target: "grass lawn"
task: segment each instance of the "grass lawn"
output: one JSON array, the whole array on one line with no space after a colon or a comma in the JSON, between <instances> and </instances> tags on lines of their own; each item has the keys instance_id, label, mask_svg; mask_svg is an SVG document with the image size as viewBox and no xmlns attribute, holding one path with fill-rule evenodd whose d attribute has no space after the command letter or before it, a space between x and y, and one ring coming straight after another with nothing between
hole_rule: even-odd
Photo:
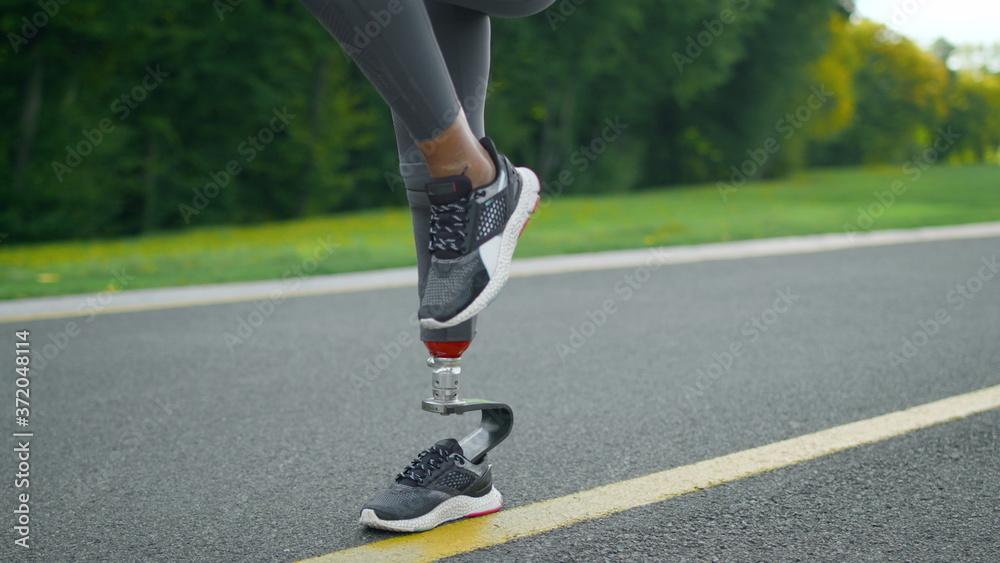
<instances>
[{"instance_id":1,"label":"grass lawn","mask_svg":"<svg viewBox=\"0 0 1000 563\"><path fill-rule=\"evenodd\" d=\"M812 170L785 179L748 184L723 198L714 183L607 196L566 196L544 201L516 250L519 257L845 231L845 223L867 230L1000 221L1000 167L988 165L933 167L916 177L899 167L829 169ZM22 245L0 245L0 299L97 292L117 288L116 271L131 276L127 289L279 278L299 266L325 244L334 248L330 257L319 262L313 275L415 265L408 209L389 209L251 226L202 228L123 239ZM875 192L889 192L895 180L898 193L883 211ZM859 207L871 211L870 222L861 222Z\"/></svg>"}]
</instances>

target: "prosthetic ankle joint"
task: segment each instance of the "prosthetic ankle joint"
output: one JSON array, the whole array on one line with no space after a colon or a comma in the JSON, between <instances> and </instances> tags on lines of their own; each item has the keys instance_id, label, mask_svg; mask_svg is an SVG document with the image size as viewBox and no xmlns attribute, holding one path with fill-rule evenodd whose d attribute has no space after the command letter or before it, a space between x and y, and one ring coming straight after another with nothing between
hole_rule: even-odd
<instances>
[{"instance_id":1,"label":"prosthetic ankle joint","mask_svg":"<svg viewBox=\"0 0 1000 563\"><path fill-rule=\"evenodd\" d=\"M461 355L468 347L471 342L424 342L432 356L426 361L432 372L432 396L422 402L422 410L447 415L478 411L483 414L479 427L463 438L459 440L466 458L477 463L492 449L508 436L512 428L513 416L511 408L506 404L479 399L462 400L458 397L459 379L461 372Z\"/></svg>"}]
</instances>

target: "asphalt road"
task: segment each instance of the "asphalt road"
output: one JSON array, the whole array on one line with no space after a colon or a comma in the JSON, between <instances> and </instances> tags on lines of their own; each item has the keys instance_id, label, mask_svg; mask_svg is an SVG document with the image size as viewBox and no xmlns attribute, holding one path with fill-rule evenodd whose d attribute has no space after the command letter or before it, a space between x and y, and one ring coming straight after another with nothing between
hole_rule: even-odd
<instances>
[{"instance_id":1,"label":"asphalt road","mask_svg":"<svg viewBox=\"0 0 1000 563\"><path fill-rule=\"evenodd\" d=\"M433 415L419 410L431 382L409 313L417 307L413 288L401 288L291 298L273 306L239 303L0 324L0 356L8 404L14 405L15 330L28 330L35 351L59 351L33 364L31 390L30 551L14 546L15 532L6 528L0 559L42 561L294 561L393 536L357 527L357 510L420 450L442 437L462 435L476 420ZM509 507L525 505L1000 384L1000 279L986 265L1000 252L1000 237L863 248L828 252L517 278L481 319L479 336L464 361L463 393L510 403L515 411L514 433L491 455L497 485ZM456 557L461 561L750 560L996 561L1000 554L1000 414L994 411L607 517ZM12 524L16 507L14 437L0 457L1 506ZM4 428L15 431L12 408Z\"/></svg>"}]
</instances>

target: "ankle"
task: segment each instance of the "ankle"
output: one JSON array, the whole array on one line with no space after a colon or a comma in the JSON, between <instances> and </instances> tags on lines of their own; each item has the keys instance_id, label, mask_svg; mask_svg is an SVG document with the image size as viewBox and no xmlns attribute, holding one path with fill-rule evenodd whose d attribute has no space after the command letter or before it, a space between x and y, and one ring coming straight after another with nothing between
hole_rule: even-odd
<instances>
[{"instance_id":1,"label":"ankle","mask_svg":"<svg viewBox=\"0 0 1000 563\"><path fill-rule=\"evenodd\" d=\"M473 188L477 188L488 185L496 179L497 173L496 167L486 150L482 150L483 159L477 159L477 163L471 163L464 175L470 178Z\"/></svg>"},{"instance_id":2,"label":"ankle","mask_svg":"<svg viewBox=\"0 0 1000 563\"><path fill-rule=\"evenodd\" d=\"M492 183L496 177L497 173L496 167L489 155L477 141L475 149L471 147L449 151L451 158L442 158L443 154L437 154L432 158L426 158L429 173L431 178L442 178L453 176L463 175L469 178L473 188L478 188Z\"/></svg>"},{"instance_id":3,"label":"ankle","mask_svg":"<svg viewBox=\"0 0 1000 563\"><path fill-rule=\"evenodd\" d=\"M416 146L423 156L431 178L442 178L459 175L464 175L469 178L474 189L492 183L497 174L496 166L489 154L470 129L464 112L460 112L453 124L434 138L424 141L417 141Z\"/></svg>"}]
</instances>

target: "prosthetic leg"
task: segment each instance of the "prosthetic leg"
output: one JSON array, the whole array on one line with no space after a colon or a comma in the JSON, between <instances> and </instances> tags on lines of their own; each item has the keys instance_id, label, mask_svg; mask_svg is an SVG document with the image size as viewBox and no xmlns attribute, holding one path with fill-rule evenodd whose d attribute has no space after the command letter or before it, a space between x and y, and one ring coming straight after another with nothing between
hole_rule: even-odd
<instances>
[{"instance_id":1,"label":"prosthetic leg","mask_svg":"<svg viewBox=\"0 0 1000 563\"><path fill-rule=\"evenodd\" d=\"M461 415L467 412L480 411L482 416L480 426L459 441L465 456L474 463L478 463L486 454L508 436L512 428L513 416L511 408L506 404L479 399L461 400L458 396L459 378L461 371L461 356L471 343L471 341L459 342L424 342L431 355L426 362L432 371L432 397L422 401L422 410L447 415L455 414Z\"/></svg>"}]
</instances>

